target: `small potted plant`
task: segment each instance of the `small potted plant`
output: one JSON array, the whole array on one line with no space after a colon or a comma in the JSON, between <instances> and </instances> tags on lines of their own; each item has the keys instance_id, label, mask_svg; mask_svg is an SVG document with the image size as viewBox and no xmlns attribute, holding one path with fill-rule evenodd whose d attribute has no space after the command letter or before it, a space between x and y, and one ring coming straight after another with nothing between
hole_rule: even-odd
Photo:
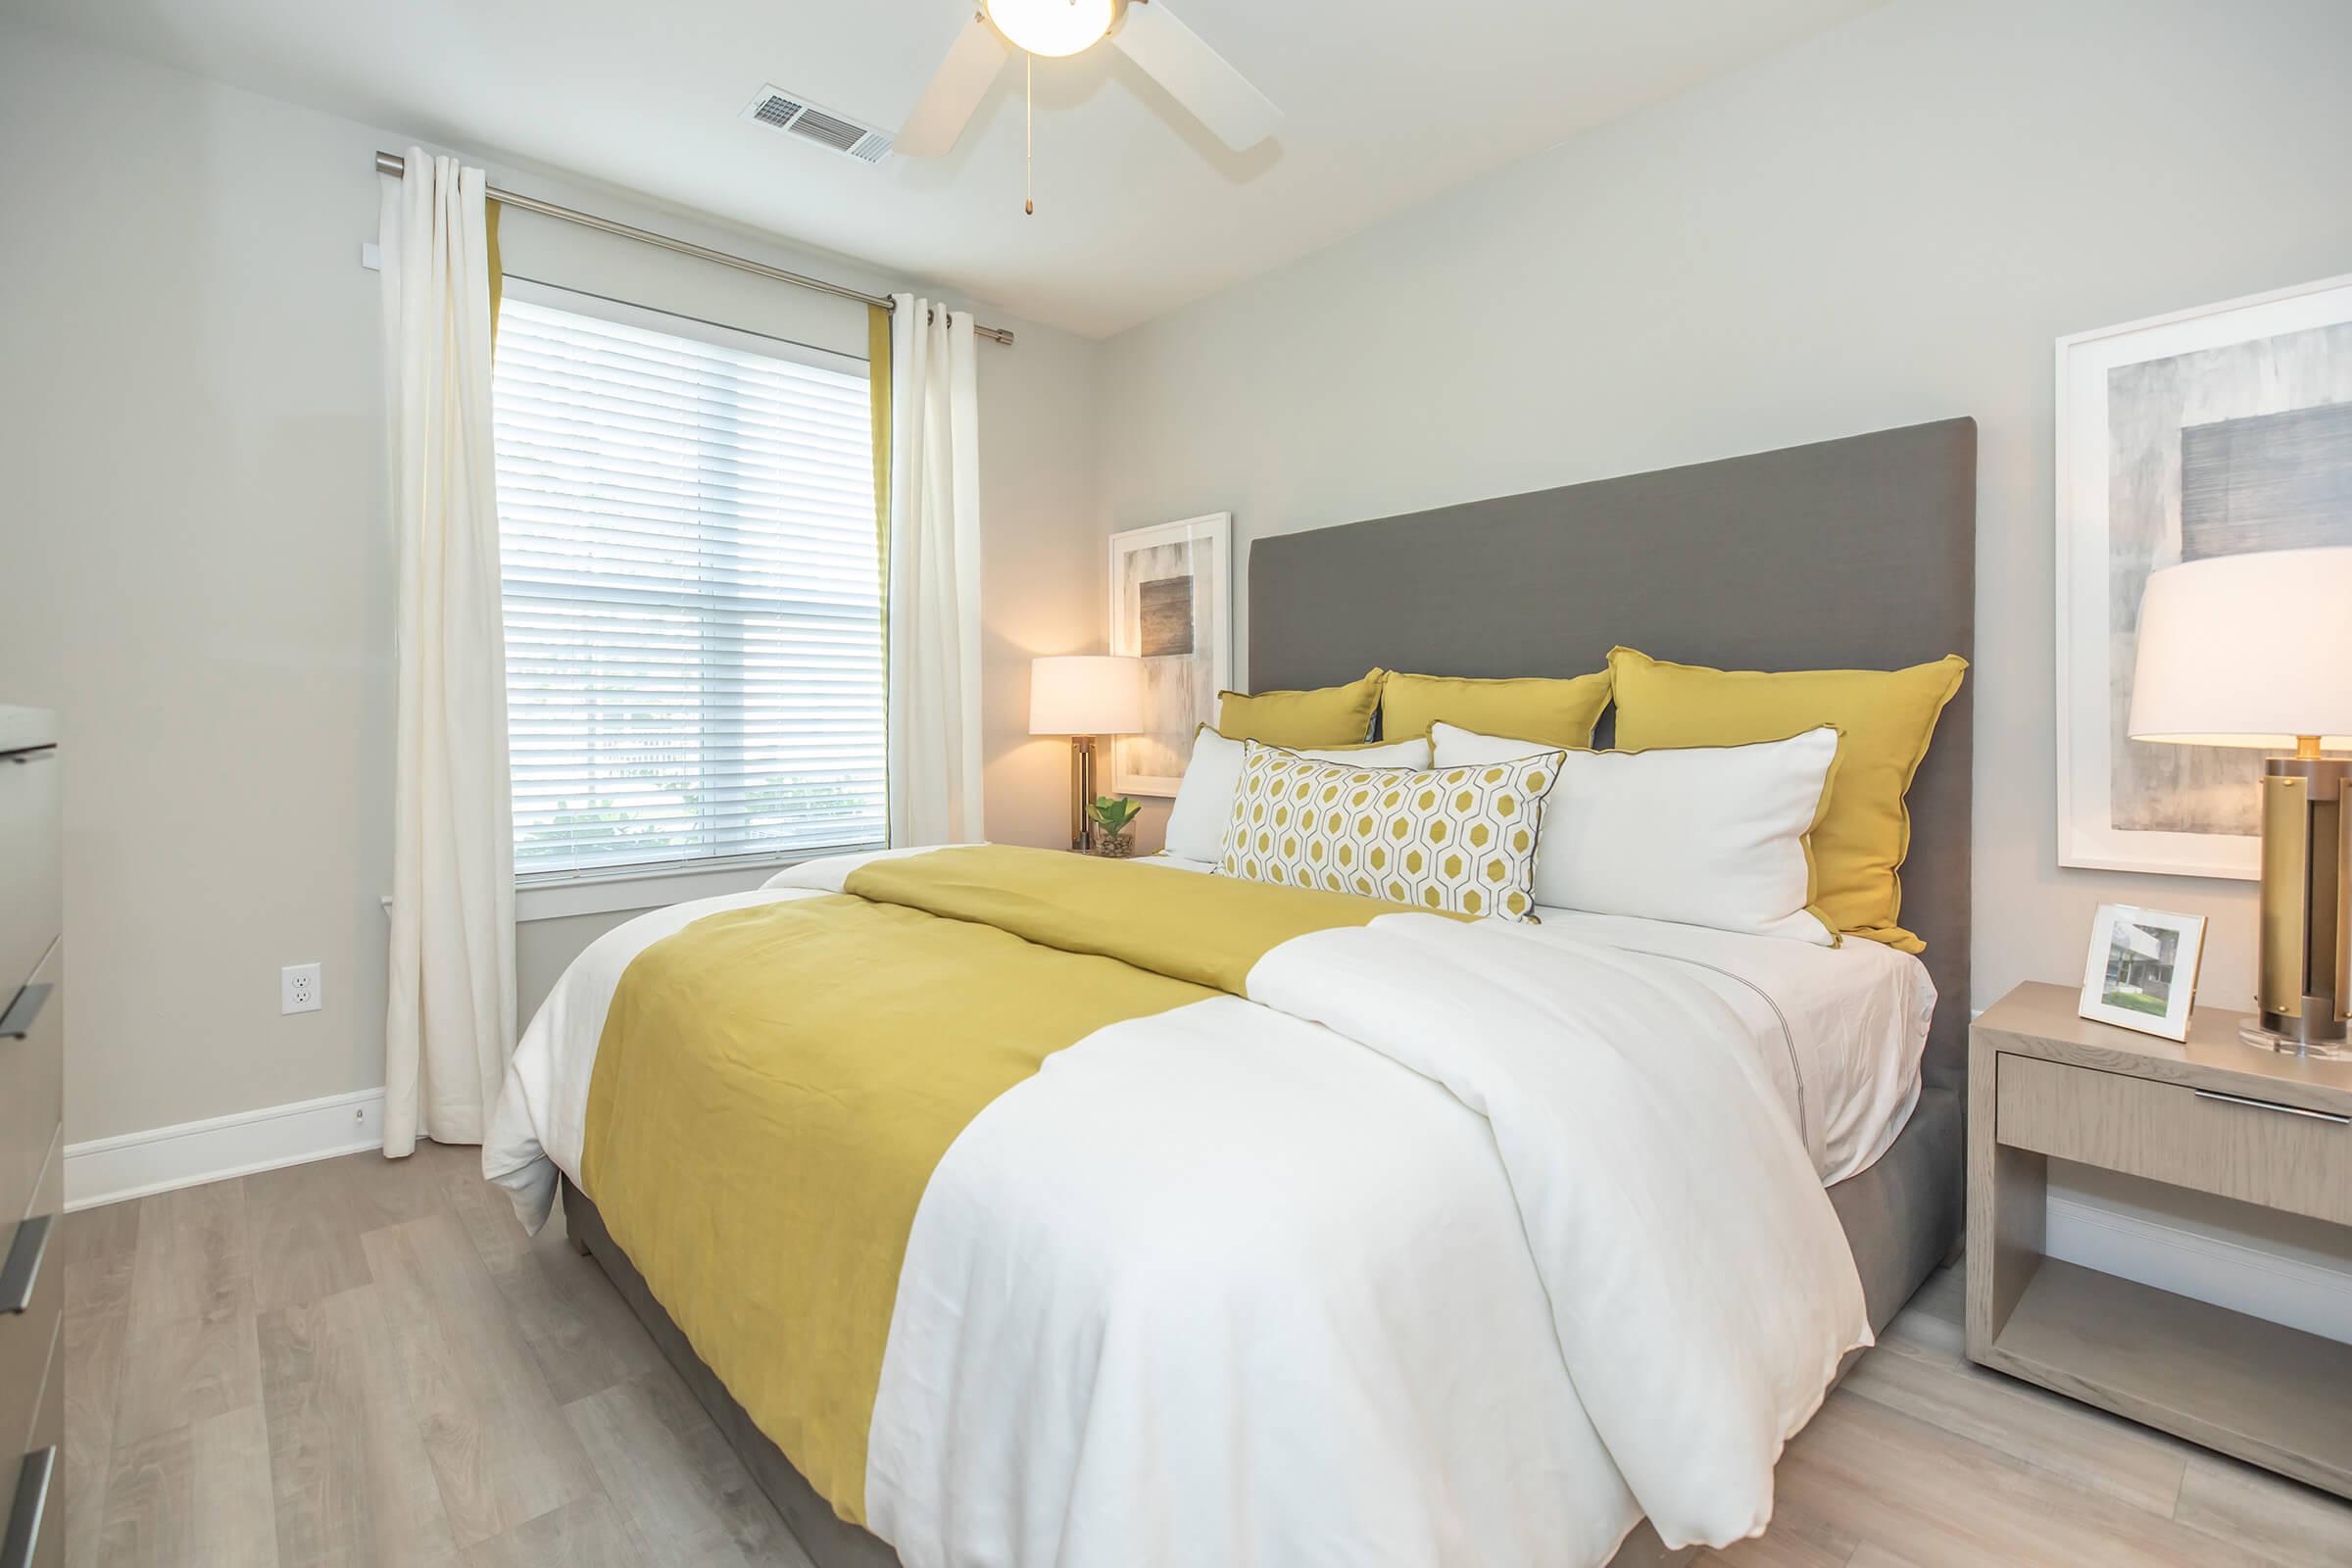
<instances>
[{"instance_id":1,"label":"small potted plant","mask_svg":"<svg viewBox=\"0 0 2352 1568\"><path fill-rule=\"evenodd\" d=\"M1118 858L1131 858L1134 852L1134 840L1131 827L1141 808L1139 803L1129 798L1101 796L1094 799L1089 808L1089 814L1096 829L1092 853L1102 857Z\"/></svg>"}]
</instances>

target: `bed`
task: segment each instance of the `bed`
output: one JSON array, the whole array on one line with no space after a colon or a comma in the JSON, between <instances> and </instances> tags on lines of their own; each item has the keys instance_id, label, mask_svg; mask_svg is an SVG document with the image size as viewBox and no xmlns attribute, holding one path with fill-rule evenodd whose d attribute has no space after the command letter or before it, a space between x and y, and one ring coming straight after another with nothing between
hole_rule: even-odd
<instances>
[{"instance_id":1,"label":"bed","mask_svg":"<svg viewBox=\"0 0 2352 1568\"><path fill-rule=\"evenodd\" d=\"M1036 1078L1092 1111L1050 1113L1053 1096L1033 1094L1021 1102L1030 1120L1001 1114L956 1143L958 1181L922 1200L945 1241L916 1241L898 1299L903 1322L892 1323L892 1361L872 1412L876 1450L902 1460L867 1511L915 1562L1029 1559L1046 1551L1035 1515L1077 1497L1066 1517L1048 1518L1052 1554L1070 1561L1117 1561L1117 1532L1131 1528L1170 1542L1250 1541L1267 1560L1345 1561L1564 1560L1631 1565L1682 1561L1690 1549L1670 1549L1633 1500L1652 1502L1669 1538L1689 1540L1742 1532L1705 1514L1710 1498L1682 1495L1657 1472L1672 1469L1678 1441L1706 1451L1716 1413L1711 1403L1676 1405L1675 1376L1658 1371L1660 1409L1680 1411L1674 1419L1627 1420L1627 1390L1604 1387L1624 1349L1621 1328L1596 1327L1570 1270L1544 1271L1551 1254L1536 1235L1551 1205L1615 1179L1631 1193L1697 1171L1738 1185L1740 1158L1771 1159L1711 1147L1740 1142L1737 1117L1679 1151L1620 1145L1610 1163L1592 1163L1609 1129L1595 1121L1547 1142L1487 1072L1520 1070L1493 1060L1432 1062L1419 1054L1436 1021L1414 1028L1381 1014L1410 1012L1411 995L1365 1000L1424 956L1413 945L1383 947L1379 961L1291 962L1294 1001L1250 990L1180 1015L1222 1020L1152 1068L1152 1053L1072 1048ZM1886 667L1973 652L1974 426L1959 420L1260 541L1250 559L1251 683L1256 690L1337 684L1375 664L1460 675L1570 673L1592 667L1612 642L1648 646L1690 661L1743 667ZM1795 1274L1768 1274L1775 1249L1802 1257L1823 1225L1764 1189L1790 1178L1754 1176L1754 1229L1780 1239L1743 1259L1738 1228L1703 1239L1726 1280L1772 1281L1790 1298L1757 1309L1762 1318L1787 1317L1791 1372L1757 1408L1772 1412L1760 1434L1726 1416L1725 1448L1764 1444L1765 1481L1779 1442L1810 1413L1845 1355L1887 1320L1958 1239L1960 1210L1960 1080L1968 989L1969 702L1965 688L1946 710L1911 794L1915 831L1904 869L1906 922L1928 942L1922 959L1887 951L1808 950L1805 959L1749 939L1549 910L1540 933L1513 937L1512 961L1531 972L1571 971L1592 996L1672 997L1762 1104L1776 1104L1800 1137L1803 1182L1833 1216L1838 1266L1850 1256L1853 1326L1823 1339L1830 1303L1811 1315L1794 1302L1833 1271L1825 1262ZM1198 1271L1171 1278L1172 1295L1188 1301L1189 1349L1172 1361L1160 1350L1121 1363L1122 1348L1087 1342L1087 1352L1136 1382L1165 1364L1187 1370L1141 1414L1120 1411L1114 1378L1099 1379L1066 1421L1035 1390L1053 1387L1060 1365L990 1316L994 1303L1019 1296L1026 1275L1004 1272L1002 1254L1019 1253L1031 1277L1083 1281L1077 1262L1132 1245L1123 1221L1140 1212L1180 1228L1183 1216L1140 1202L1138 1181L1165 1179L1149 1161L1170 1116L1216 1118L1236 1101L1281 1106L1289 1096L1282 1148L1306 1152L1262 1195L1266 1234L1282 1233L1287 1249L1327 1248L1315 1273L1235 1306L1221 1296L1184 1297L1199 1284ZM551 1173L534 1125L522 1156L495 1137L485 1167L516 1188L558 1188L574 1243L596 1256L708 1406L821 1568L900 1562L892 1546L838 1515L840 1486L823 1498L736 1396L747 1390L739 1354L732 1385L707 1364L712 1304L707 1299L659 1299L601 1209L580 1191L576 1157ZM995 1211L988 1161L1009 1169L1059 1140L1070 1121L1117 1121L1139 1098L1161 1108L1058 1150L1066 1169L1099 1169L1125 1208L1073 1189L1058 1208L1009 1217ZM1692 1324L1713 1324L1727 1342L1750 1331L1708 1301L1718 1281L1690 1258L1701 1247L1660 1243L1655 1280L1609 1275L1628 1302L1655 1290L1651 1310ZM897 873L854 862L788 872L778 889L728 901L749 921L779 901L848 896L961 918L954 903L923 905L937 893L875 893ZM1396 1528L1351 1543L1339 1520L1323 1535L1250 1492L1253 1476L1312 1494L1321 1465L1348 1513L1384 1517L1392 1496L1420 1491L1443 1495L1398 1506ZM1230 1363L1248 1369L1193 1424L1234 1421L1222 1447L1151 1454L1153 1409L1193 1408ZM718 911L715 906L678 909L584 957L570 1004L586 1012L659 931ZM1331 1322L1338 1295L1317 1296L1322 1277L1358 1261L1386 1308L1365 1325ZM1198 1535L1198 1525L1139 1523L1122 1511L1181 1496L1187 1515L1245 1517L1239 1536ZM1214 1010L1227 1004L1304 1022L1224 1061L1241 1013ZM1313 934L1268 952L1331 956L1373 938L1354 931ZM1197 898L1190 886L1222 883L1171 865L1121 868L1129 876L1165 878L1169 901ZM1520 1373L1544 1334L1556 1334L1558 1357L1582 1372L1562 1380ZM1460 1344L1428 1352L1436 1371L1396 1359L1396 1345L1417 1356L1450 1313L1464 1326ZM1478 1288L1512 1248L1537 1254L1525 1279ZM1320 1209L1292 1192L1315 1190L1314 1172L1354 1170L1351 1190L1322 1195ZM1668 1106L1679 1092L1694 1126L1720 1110L1663 1081L1646 1092ZM1062 1431L1016 1440L1009 1427L1053 1417L1084 1436L1097 1427L1091 1448ZM1002 1361L994 1386L951 1399L942 1389L973 1382L972 1363ZM1505 1195L1483 1209L1440 1200L1483 1182ZM1187 1100L1204 1078L1247 1085L1247 1094ZM543 1015L533 1030L592 1032L598 1021ZM1507 1448L1477 1450L1480 1421L1514 1435ZM1509 1215L1512 1234L1481 1238L1489 1208ZM1039 1491L1031 1471L1063 1464L1076 1473ZM1143 1467L1150 1475L1100 1481L1105 1462ZM1509 1453L1541 1458L1534 1476L1510 1476ZM1196 1332L1199 1321L1226 1322L1227 1348ZM1284 1312L1310 1299L1306 1328L1286 1328ZM1060 1245L1089 1222L1099 1227L1085 1249ZM1344 1365L1320 1369L1311 1363L1326 1341ZM1433 1440L1419 1452L1403 1452L1419 1421ZM561 1122L545 1112L553 1091L540 1085L538 1123ZM1250 1196L1227 1194L1229 1227ZM1724 1382L1744 1382L1734 1346ZM1574 1499L1544 1513L1553 1485ZM1690 1133L1658 1122L1657 1144ZM1264 1253L1264 1268L1279 1274L1288 1254ZM1115 1445L1102 1438L1125 1419L1130 1433ZM703 1223L677 1204L680 1229ZM1598 1445L1604 1464L1574 1457ZM1356 1189L1385 1184L1377 1204ZM1694 1339L1689 1354L1704 1362L1708 1348ZM1635 1168L1671 1153L1676 1165ZM1235 1457L1221 1474L1214 1461L1229 1448ZM678 1323L703 1326L699 1345ZM1527 1517L1497 1524L1492 1515L1517 1512ZM957 1225L949 1199L967 1203ZM1117 955L1146 968L1160 960ZM1640 1256L1619 1245L1607 1257ZM1247 1154L1249 1132L1231 1134Z\"/></svg>"}]
</instances>

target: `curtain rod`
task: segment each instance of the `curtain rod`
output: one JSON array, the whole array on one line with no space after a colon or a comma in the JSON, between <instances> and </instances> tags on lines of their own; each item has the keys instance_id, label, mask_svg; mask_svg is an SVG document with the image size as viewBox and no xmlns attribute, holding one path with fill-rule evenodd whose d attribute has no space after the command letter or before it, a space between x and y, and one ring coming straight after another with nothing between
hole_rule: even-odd
<instances>
[{"instance_id":1,"label":"curtain rod","mask_svg":"<svg viewBox=\"0 0 2352 1568\"><path fill-rule=\"evenodd\" d=\"M537 199L491 186L485 191L488 198L510 206L808 289L895 311L895 302L888 296L876 295ZM377 172L399 176L406 172L404 157L379 150L374 157ZM1015 342L1012 331L975 324L975 335L1008 346Z\"/></svg>"}]
</instances>

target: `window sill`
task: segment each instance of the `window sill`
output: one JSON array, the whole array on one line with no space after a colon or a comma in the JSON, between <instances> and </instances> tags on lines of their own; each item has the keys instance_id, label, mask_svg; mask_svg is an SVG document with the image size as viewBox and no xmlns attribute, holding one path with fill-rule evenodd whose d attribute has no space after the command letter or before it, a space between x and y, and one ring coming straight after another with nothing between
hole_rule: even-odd
<instances>
[{"instance_id":1,"label":"window sill","mask_svg":"<svg viewBox=\"0 0 2352 1568\"><path fill-rule=\"evenodd\" d=\"M669 868L516 883L515 913L517 923L661 907L690 900L756 890L777 871L802 858L780 858L770 860L696 869Z\"/></svg>"},{"instance_id":2,"label":"window sill","mask_svg":"<svg viewBox=\"0 0 2352 1568\"><path fill-rule=\"evenodd\" d=\"M844 846L813 853L703 868L674 867L517 883L514 913L517 923L655 908L692 900L757 890L779 870L806 861L880 846ZM380 901L388 913L392 902L388 894Z\"/></svg>"}]
</instances>

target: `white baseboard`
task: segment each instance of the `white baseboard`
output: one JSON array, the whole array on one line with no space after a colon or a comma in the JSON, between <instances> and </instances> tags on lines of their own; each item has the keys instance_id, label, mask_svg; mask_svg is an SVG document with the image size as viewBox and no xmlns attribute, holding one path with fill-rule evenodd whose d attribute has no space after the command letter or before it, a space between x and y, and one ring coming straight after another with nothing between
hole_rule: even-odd
<instances>
[{"instance_id":1,"label":"white baseboard","mask_svg":"<svg viewBox=\"0 0 2352 1568\"><path fill-rule=\"evenodd\" d=\"M2340 1260L2279 1249L2112 1206L2094 1197L2053 1192L2046 1200L2046 1254L2338 1341L2352 1343L2352 1268Z\"/></svg>"},{"instance_id":2,"label":"white baseboard","mask_svg":"<svg viewBox=\"0 0 2352 1568\"><path fill-rule=\"evenodd\" d=\"M65 1152L66 1208L73 1210L380 1147L384 1091L378 1088L69 1145Z\"/></svg>"}]
</instances>

